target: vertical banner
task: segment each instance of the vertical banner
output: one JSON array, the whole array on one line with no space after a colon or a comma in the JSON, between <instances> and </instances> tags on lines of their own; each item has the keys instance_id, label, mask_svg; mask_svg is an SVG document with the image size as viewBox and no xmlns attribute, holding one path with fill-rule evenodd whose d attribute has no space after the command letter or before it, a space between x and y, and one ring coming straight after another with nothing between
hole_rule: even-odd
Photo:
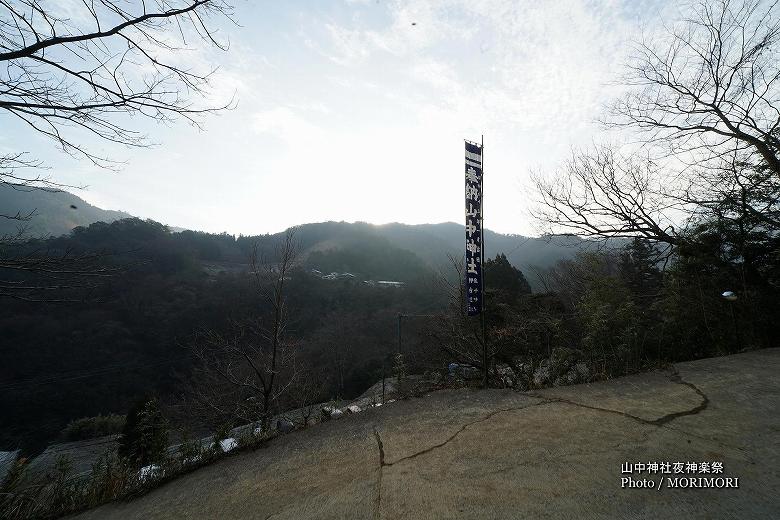
<instances>
[{"instance_id":1,"label":"vertical banner","mask_svg":"<svg viewBox=\"0 0 780 520\"><path fill-rule=\"evenodd\" d=\"M465 146L465 176L466 240L465 245L466 277L465 281L467 316L479 315L482 310L483 297L482 276L482 179L483 172L482 165L482 146L466 141Z\"/></svg>"}]
</instances>

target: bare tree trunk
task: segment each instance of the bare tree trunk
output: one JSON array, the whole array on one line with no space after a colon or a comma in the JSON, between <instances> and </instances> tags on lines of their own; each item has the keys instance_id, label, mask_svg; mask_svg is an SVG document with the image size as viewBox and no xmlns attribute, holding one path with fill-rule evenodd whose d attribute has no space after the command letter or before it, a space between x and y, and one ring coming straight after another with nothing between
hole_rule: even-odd
<instances>
[{"instance_id":1,"label":"bare tree trunk","mask_svg":"<svg viewBox=\"0 0 780 520\"><path fill-rule=\"evenodd\" d=\"M254 311L251 319L233 323L228 334L212 331L201 333L191 347L200 365L193 377L190 393L204 414L229 422L260 423L263 431L271 429L271 419L280 399L298 384L298 376L294 361L294 346L286 337L286 284L297 260L297 246L294 239L296 228L290 228L274 250L273 258L267 258L256 243L250 257L250 270L261 302L267 304L267 313L261 308Z\"/></svg>"}]
</instances>

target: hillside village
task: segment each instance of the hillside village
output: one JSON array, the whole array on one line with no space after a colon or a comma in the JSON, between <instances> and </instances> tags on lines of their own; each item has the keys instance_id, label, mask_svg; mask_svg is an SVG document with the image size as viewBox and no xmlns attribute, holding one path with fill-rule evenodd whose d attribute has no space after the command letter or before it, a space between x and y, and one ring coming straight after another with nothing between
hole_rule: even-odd
<instances>
[{"instance_id":1,"label":"hillside village","mask_svg":"<svg viewBox=\"0 0 780 520\"><path fill-rule=\"evenodd\" d=\"M356 276L351 273L340 273L332 272L328 274L324 274L320 271L316 269L311 269L310 273L324 280L345 280L352 281L356 280ZM366 285L374 287L374 286L382 288L399 288L404 286L406 282L381 280L376 281L372 280L363 280L362 283Z\"/></svg>"}]
</instances>

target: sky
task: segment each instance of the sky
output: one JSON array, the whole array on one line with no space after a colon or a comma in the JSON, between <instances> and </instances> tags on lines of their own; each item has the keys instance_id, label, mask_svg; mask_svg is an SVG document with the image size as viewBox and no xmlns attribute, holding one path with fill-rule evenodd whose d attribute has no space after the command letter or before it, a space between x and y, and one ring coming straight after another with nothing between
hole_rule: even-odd
<instances>
[{"instance_id":1,"label":"sky","mask_svg":"<svg viewBox=\"0 0 780 520\"><path fill-rule=\"evenodd\" d=\"M156 145L141 149L118 148L92 141L86 144L124 163L119 171L108 171L58 152L52 143L0 114L0 149L33 151L51 167L50 174L60 182L86 186L76 194L95 205L189 229L245 235L277 232L296 224L334 220L417 224L464 220L463 139L484 140L485 181L484 192L485 227L499 232L533 235L540 229L528 214L535 197L528 180L531 172L552 172L573 150L610 138L597 122L607 104L622 92L619 81L632 41L651 33L674 12L672 0L286 0L282 2L237 1L234 25L221 22L219 36L231 42L227 53L205 48L188 52L187 59L200 66L220 65L208 98L215 103L235 97L236 107L205 119L202 130L183 123L167 126L133 121Z\"/></svg>"}]
</instances>

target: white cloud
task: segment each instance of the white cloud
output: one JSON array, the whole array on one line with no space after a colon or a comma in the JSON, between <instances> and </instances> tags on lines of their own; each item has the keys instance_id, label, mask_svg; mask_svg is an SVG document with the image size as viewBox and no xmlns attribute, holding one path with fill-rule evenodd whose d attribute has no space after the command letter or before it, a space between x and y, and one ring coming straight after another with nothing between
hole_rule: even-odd
<instances>
[{"instance_id":1,"label":"white cloud","mask_svg":"<svg viewBox=\"0 0 780 520\"><path fill-rule=\"evenodd\" d=\"M297 113L293 108L282 106L253 114L252 130L259 134L270 134L281 137L291 144L297 144L306 145L318 140L324 135L324 131L311 123Z\"/></svg>"},{"instance_id":2,"label":"white cloud","mask_svg":"<svg viewBox=\"0 0 780 520\"><path fill-rule=\"evenodd\" d=\"M368 24L361 15L328 24L328 34L317 42L318 50L346 69L346 73L380 84L386 100L408 119L404 137L417 136L427 145L407 148L406 154L415 158L410 162L427 166L424 174L442 184L450 177L433 173L444 164L457 172L456 160L443 162L444 155L455 157L458 139L486 133L493 157L490 167L486 195L493 198L494 226L505 231L529 231L529 227L518 222L517 207L526 204L523 195L516 182L533 166L548 166L561 160L571 147L589 144L600 130L593 122L614 92L607 87L624 60L628 41L637 35L639 24L623 2L574 0L555 2L481 0L398 0L389 4L387 16L381 24ZM438 220L461 218L454 205L433 203L442 216ZM419 174L414 177L419 187Z\"/></svg>"},{"instance_id":3,"label":"white cloud","mask_svg":"<svg viewBox=\"0 0 780 520\"><path fill-rule=\"evenodd\" d=\"M517 184L532 167L555 165L573 148L597 140L600 129L593 123L603 103L615 93L608 84L618 76L628 41L643 23L652 25L661 4L628 0L393 0L386 2L347 0L297 12L294 3L278 3L274 12L248 5L240 16L242 28L233 28L228 54L194 53L183 56L199 67L222 61L214 86L214 100L239 92L239 108L208 122L204 134L177 129L153 136L166 144L157 150L138 152L119 180L94 176L95 196L118 207L174 224L211 230L250 233L277 231L295 223L331 219L416 222L462 220L462 138L486 138L487 226L505 232L533 232L522 215L528 199ZM183 201L173 203L167 195L178 188Z\"/></svg>"}]
</instances>

